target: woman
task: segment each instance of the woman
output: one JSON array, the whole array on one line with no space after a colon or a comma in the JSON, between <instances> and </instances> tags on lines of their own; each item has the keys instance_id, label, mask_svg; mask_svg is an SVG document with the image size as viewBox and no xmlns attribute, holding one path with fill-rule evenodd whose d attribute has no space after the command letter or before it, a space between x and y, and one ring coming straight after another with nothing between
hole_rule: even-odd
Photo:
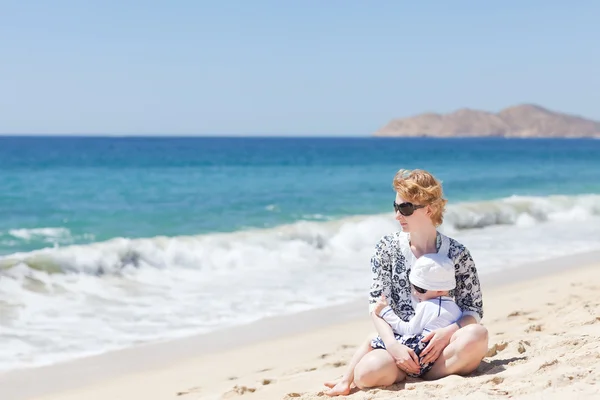
<instances>
[{"instance_id":1,"label":"woman","mask_svg":"<svg viewBox=\"0 0 600 400\"><path fill-rule=\"evenodd\" d=\"M426 170L399 170L392 181L396 196L394 203L395 215L402 228L402 232L397 232L383 237L376 246L371 262L372 282L370 293L370 313L383 294L394 311L403 321L408 321L414 314L413 301L408 277L413 263L424 254L438 253L441 248L447 249L447 255L455 264L456 287L452 294L462 311L462 317L450 326L430 332L422 340L429 343L419 356L411 349L397 341L390 326L386 324L376 325L381 340L374 341L371 334L356 352L346 372L339 381L325 383L330 389L325 393L331 396L349 394L352 382L360 389L378 386L388 386L405 379L407 375L418 376L421 370L420 366L433 362L433 367L421 377L428 379L436 379L453 374L469 374L475 370L488 350L488 332L479 322L483 316L483 303L477 271L469 251L461 244L437 231L437 227L442 224L446 203L440 182ZM372 348L372 342L384 343L382 347Z\"/></svg>"}]
</instances>

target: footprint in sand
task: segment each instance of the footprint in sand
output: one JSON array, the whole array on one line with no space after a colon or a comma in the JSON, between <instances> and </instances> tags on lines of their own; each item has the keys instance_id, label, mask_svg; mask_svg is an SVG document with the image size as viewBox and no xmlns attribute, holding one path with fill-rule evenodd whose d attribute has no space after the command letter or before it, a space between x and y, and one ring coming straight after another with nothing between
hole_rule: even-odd
<instances>
[{"instance_id":1,"label":"footprint in sand","mask_svg":"<svg viewBox=\"0 0 600 400\"><path fill-rule=\"evenodd\" d=\"M587 335L582 335L576 338L564 339L566 340L561 341L561 345L564 346L577 347L581 347L587 345L587 344L596 342L597 339L591 337Z\"/></svg>"},{"instance_id":2,"label":"footprint in sand","mask_svg":"<svg viewBox=\"0 0 600 400\"><path fill-rule=\"evenodd\" d=\"M485 357L493 357L498 354L498 352L505 350L509 343L505 342L501 342L496 344L495 344L490 348L489 348L487 353L486 353Z\"/></svg>"},{"instance_id":3,"label":"footprint in sand","mask_svg":"<svg viewBox=\"0 0 600 400\"><path fill-rule=\"evenodd\" d=\"M284 399L297 398L301 397L303 395L300 393L293 392L285 395Z\"/></svg>"},{"instance_id":4,"label":"footprint in sand","mask_svg":"<svg viewBox=\"0 0 600 400\"><path fill-rule=\"evenodd\" d=\"M543 363L538 369L538 371L542 371L551 366L558 364L558 360L556 359L553 360L548 362Z\"/></svg>"},{"instance_id":5,"label":"footprint in sand","mask_svg":"<svg viewBox=\"0 0 600 400\"><path fill-rule=\"evenodd\" d=\"M527 315L531 313L530 312L524 311L515 311L511 313L506 317L510 318L514 317Z\"/></svg>"},{"instance_id":6,"label":"footprint in sand","mask_svg":"<svg viewBox=\"0 0 600 400\"><path fill-rule=\"evenodd\" d=\"M426 388L429 389L440 390L444 388L444 386L440 384L434 384L426 382L425 381Z\"/></svg>"},{"instance_id":7,"label":"footprint in sand","mask_svg":"<svg viewBox=\"0 0 600 400\"><path fill-rule=\"evenodd\" d=\"M504 378L497 376L487 381L486 383L490 383L494 385L498 385L502 383L504 380Z\"/></svg>"},{"instance_id":8,"label":"footprint in sand","mask_svg":"<svg viewBox=\"0 0 600 400\"><path fill-rule=\"evenodd\" d=\"M338 368L347 364L345 361L338 361L336 362L331 363L327 364L330 365L334 367L334 368Z\"/></svg>"},{"instance_id":9,"label":"footprint in sand","mask_svg":"<svg viewBox=\"0 0 600 400\"><path fill-rule=\"evenodd\" d=\"M531 325L524 331L528 333L531 332L538 332L542 331L542 325L540 324L533 324L535 325Z\"/></svg>"},{"instance_id":10,"label":"footprint in sand","mask_svg":"<svg viewBox=\"0 0 600 400\"><path fill-rule=\"evenodd\" d=\"M503 396L507 396L511 393L509 391L497 388L491 388L487 393L493 396L501 395Z\"/></svg>"},{"instance_id":11,"label":"footprint in sand","mask_svg":"<svg viewBox=\"0 0 600 400\"><path fill-rule=\"evenodd\" d=\"M249 387L245 386L239 386L237 385L225 393L223 394L222 398L225 399L235 397L233 396L243 395L247 393L252 393L256 391L256 388Z\"/></svg>"},{"instance_id":12,"label":"footprint in sand","mask_svg":"<svg viewBox=\"0 0 600 400\"><path fill-rule=\"evenodd\" d=\"M517 351L521 354L527 351L525 346L530 346L530 342L528 341L519 341L517 349Z\"/></svg>"}]
</instances>

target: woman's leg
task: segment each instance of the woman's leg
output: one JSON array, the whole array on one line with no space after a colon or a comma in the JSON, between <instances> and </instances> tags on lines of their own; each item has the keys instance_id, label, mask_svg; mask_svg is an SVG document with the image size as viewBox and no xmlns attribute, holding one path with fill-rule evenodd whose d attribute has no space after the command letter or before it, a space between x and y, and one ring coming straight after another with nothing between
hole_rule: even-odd
<instances>
[{"instance_id":1,"label":"woman's leg","mask_svg":"<svg viewBox=\"0 0 600 400\"><path fill-rule=\"evenodd\" d=\"M398 368L394 359L386 350L380 349L374 349L362 358L354 370L354 382L358 388L363 389L379 386L388 386L406 379L406 374Z\"/></svg>"},{"instance_id":2,"label":"woman's leg","mask_svg":"<svg viewBox=\"0 0 600 400\"><path fill-rule=\"evenodd\" d=\"M360 362L362 358L372 350L371 343L372 339L377 335L375 334L369 336L358 348L352 358L344 374L340 380L336 381L325 382L325 386L331 388L325 392L326 395L331 396L345 395L349 394L354 378L354 373L356 365Z\"/></svg>"},{"instance_id":3,"label":"woman's leg","mask_svg":"<svg viewBox=\"0 0 600 400\"><path fill-rule=\"evenodd\" d=\"M452 374L465 375L469 374L477 368L488 350L488 332L486 328L479 324L472 324L464 327L455 332L452 337L449 344L435 362L431 370L426 373L423 378L429 380L435 380Z\"/></svg>"}]
</instances>

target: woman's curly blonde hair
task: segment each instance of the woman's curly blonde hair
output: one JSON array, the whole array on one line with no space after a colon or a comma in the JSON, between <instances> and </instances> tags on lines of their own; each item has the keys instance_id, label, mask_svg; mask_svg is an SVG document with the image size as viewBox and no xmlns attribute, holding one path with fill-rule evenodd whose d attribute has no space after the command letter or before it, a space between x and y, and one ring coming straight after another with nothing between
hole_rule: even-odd
<instances>
[{"instance_id":1,"label":"woman's curly blonde hair","mask_svg":"<svg viewBox=\"0 0 600 400\"><path fill-rule=\"evenodd\" d=\"M409 170L401 169L395 175L393 181L393 188L402 198L417 205L429 205L432 211L430 217L434 225L438 226L442 224L447 200L443 198L443 191L441 182L434 177L431 173L421 169Z\"/></svg>"}]
</instances>

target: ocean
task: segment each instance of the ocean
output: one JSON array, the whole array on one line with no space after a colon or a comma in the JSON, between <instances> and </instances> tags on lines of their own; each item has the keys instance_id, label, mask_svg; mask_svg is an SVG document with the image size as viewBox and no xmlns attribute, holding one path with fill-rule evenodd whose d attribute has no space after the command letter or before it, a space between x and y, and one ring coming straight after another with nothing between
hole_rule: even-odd
<instances>
[{"instance_id":1,"label":"ocean","mask_svg":"<svg viewBox=\"0 0 600 400\"><path fill-rule=\"evenodd\" d=\"M0 371L38 366L150 342L167 340L242 324L268 317L335 305L364 297L366 316L370 271L369 260L376 242L383 235L400 229L393 216L392 177L399 168L425 168L441 179L450 205L441 229L469 247L481 275L502 269L511 274L529 262L600 249L600 140L514 139L278 138L0 137Z\"/></svg>"}]
</instances>

